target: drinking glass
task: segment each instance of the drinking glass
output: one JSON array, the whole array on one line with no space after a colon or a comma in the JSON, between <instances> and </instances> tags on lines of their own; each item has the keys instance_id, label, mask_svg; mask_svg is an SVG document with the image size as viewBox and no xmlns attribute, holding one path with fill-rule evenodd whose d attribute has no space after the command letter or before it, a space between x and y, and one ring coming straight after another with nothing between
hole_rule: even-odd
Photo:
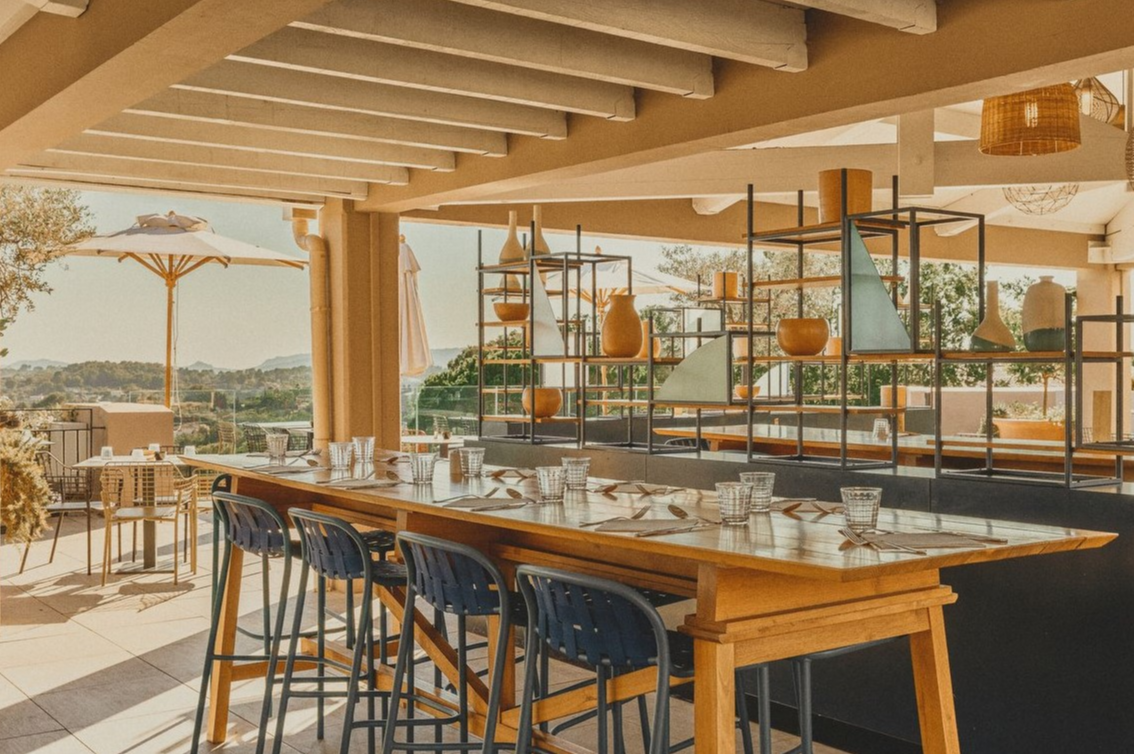
<instances>
[{"instance_id":1,"label":"drinking glass","mask_svg":"<svg viewBox=\"0 0 1135 755\"><path fill-rule=\"evenodd\" d=\"M563 466L544 466L536 468L539 495L542 502L559 502L563 500L565 488L565 471Z\"/></svg>"},{"instance_id":2,"label":"drinking glass","mask_svg":"<svg viewBox=\"0 0 1135 755\"><path fill-rule=\"evenodd\" d=\"M413 483L418 484L428 484L432 483L435 465L438 458L438 452L411 452L409 455Z\"/></svg>"},{"instance_id":3,"label":"drinking glass","mask_svg":"<svg viewBox=\"0 0 1135 755\"><path fill-rule=\"evenodd\" d=\"M747 483L739 482L720 482L715 484L719 502L719 511L723 524L732 526L745 525L748 521L751 500L752 486Z\"/></svg>"},{"instance_id":4,"label":"drinking glass","mask_svg":"<svg viewBox=\"0 0 1135 755\"><path fill-rule=\"evenodd\" d=\"M375 445L375 438L372 436L355 436L353 439L354 451L356 460L364 463L373 462Z\"/></svg>"},{"instance_id":5,"label":"drinking glass","mask_svg":"<svg viewBox=\"0 0 1135 755\"><path fill-rule=\"evenodd\" d=\"M328 445L331 469L336 470L342 470L351 468L352 454L354 444L351 442L333 442Z\"/></svg>"},{"instance_id":6,"label":"drinking glass","mask_svg":"<svg viewBox=\"0 0 1135 755\"><path fill-rule=\"evenodd\" d=\"M186 445L183 450L183 455L191 456L196 455L197 449L195 445Z\"/></svg>"},{"instance_id":7,"label":"drinking glass","mask_svg":"<svg viewBox=\"0 0 1135 755\"><path fill-rule=\"evenodd\" d=\"M877 441L884 442L890 439L890 422L885 418L877 418L873 424L872 437Z\"/></svg>"},{"instance_id":8,"label":"drinking glass","mask_svg":"<svg viewBox=\"0 0 1135 755\"><path fill-rule=\"evenodd\" d=\"M464 477L476 478L481 476L485 452L485 448L462 448L460 451L460 464L462 473Z\"/></svg>"},{"instance_id":9,"label":"drinking glass","mask_svg":"<svg viewBox=\"0 0 1135 755\"><path fill-rule=\"evenodd\" d=\"M148 451L156 453L161 451L161 443L149 443L148 446Z\"/></svg>"},{"instance_id":10,"label":"drinking glass","mask_svg":"<svg viewBox=\"0 0 1135 755\"><path fill-rule=\"evenodd\" d=\"M113 447L108 446L101 447L100 458L107 460L112 459L114 455L113 451Z\"/></svg>"},{"instance_id":11,"label":"drinking glass","mask_svg":"<svg viewBox=\"0 0 1135 755\"><path fill-rule=\"evenodd\" d=\"M590 457L566 457L561 460L565 475L566 487L569 490L581 490L586 488L588 479Z\"/></svg>"},{"instance_id":12,"label":"drinking glass","mask_svg":"<svg viewBox=\"0 0 1135 755\"><path fill-rule=\"evenodd\" d=\"M882 489L873 487L842 487L841 494L844 506L844 516L847 527L854 532L858 533L875 529L877 524L878 513L881 500Z\"/></svg>"},{"instance_id":13,"label":"drinking glass","mask_svg":"<svg viewBox=\"0 0 1135 755\"><path fill-rule=\"evenodd\" d=\"M766 513L770 511L775 479L775 473L767 472L741 472L740 477L741 482L751 485L751 491L750 512L755 513Z\"/></svg>"},{"instance_id":14,"label":"drinking glass","mask_svg":"<svg viewBox=\"0 0 1135 755\"><path fill-rule=\"evenodd\" d=\"M266 440L267 450L270 462L275 463L283 463L286 459L289 437L286 433L272 433L266 435Z\"/></svg>"},{"instance_id":15,"label":"drinking glass","mask_svg":"<svg viewBox=\"0 0 1135 755\"><path fill-rule=\"evenodd\" d=\"M146 456L145 450L140 448L132 449L131 456L132 460L145 460Z\"/></svg>"}]
</instances>

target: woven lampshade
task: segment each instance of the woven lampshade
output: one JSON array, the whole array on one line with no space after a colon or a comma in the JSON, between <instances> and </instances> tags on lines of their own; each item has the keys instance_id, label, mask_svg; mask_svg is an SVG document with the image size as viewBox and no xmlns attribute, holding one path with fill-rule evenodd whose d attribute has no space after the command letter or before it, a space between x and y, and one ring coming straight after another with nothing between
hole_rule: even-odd
<instances>
[{"instance_id":1,"label":"woven lampshade","mask_svg":"<svg viewBox=\"0 0 1135 755\"><path fill-rule=\"evenodd\" d=\"M1080 108L1082 113L1102 122L1110 124L1120 112L1121 104L1118 98L1094 76L1076 81L1073 85L1074 90L1080 102Z\"/></svg>"},{"instance_id":2,"label":"woven lampshade","mask_svg":"<svg viewBox=\"0 0 1135 755\"><path fill-rule=\"evenodd\" d=\"M1079 103L1071 83L1052 86L988 99L983 102L979 148L982 154L1009 156L1026 156L1059 153L1080 147Z\"/></svg>"}]
</instances>

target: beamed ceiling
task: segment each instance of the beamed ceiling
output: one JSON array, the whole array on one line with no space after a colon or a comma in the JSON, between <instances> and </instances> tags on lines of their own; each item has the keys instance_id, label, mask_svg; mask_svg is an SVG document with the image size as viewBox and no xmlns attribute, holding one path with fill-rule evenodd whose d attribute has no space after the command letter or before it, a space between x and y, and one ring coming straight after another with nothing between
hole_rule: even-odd
<instances>
[{"instance_id":1,"label":"beamed ceiling","mask_svg":"<svg viewBox=\"0 0 1135 755\"><path fill-rule=\"evenodd\" d=\"M842 165L872 167L884 190L892 173L902 173L905 192L937 203L990 206L993 186L1074 180L1104 187L1123 180L1123 132L1086 120L1084 148L1061 160L984 159L976 153L974 99L1017 89L1119 70L1131 63L1132 4L1123 1L935 0L699 0L606 0L600 4L553 0L170 0L157 7L139 0L52 3L0 0L0 82L8 94L0 104L0 179L94 188L172 192L315 205L332 198L355 200L363 210L402 212L465 204L610 199L690 199L696 212L709 215L735 202L750 181L768 201L788 200L796 188L812 188L817 169ZM1100 219L1075 220L1081 232L1095 232Z\"/></svg>"}]
</instances>

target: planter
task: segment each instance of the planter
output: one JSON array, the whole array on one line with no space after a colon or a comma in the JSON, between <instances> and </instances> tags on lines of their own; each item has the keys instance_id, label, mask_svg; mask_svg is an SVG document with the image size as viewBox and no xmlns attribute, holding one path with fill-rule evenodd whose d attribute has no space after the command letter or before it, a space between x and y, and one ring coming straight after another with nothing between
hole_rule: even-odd
<instances>
[{"instance_id":1,"label":"planter","mask_svg":"<svg viewBox=\"0 0 1135 755\"><path fill-rule=\"evenodd\" d=\"M835 222L841 220L841 169L820 171L818 184L819 194L819 223ZM872 196L873 176L871 171L860 169L847 169L847 214L855 214L872 211Z\"/></svg>"},{"instance_id":2,"label":"planter","mask_svg":"<svg viewBox=\"0 0 1135 755\"><path fill-rule=\"evenodd\" d=\"M1021 315L1023 339L1026 349L1030 351L1063 351L1065 347L1065 288L1054 282L1052 276L1041 276L1040 281L1030 286L1024 298Z\"/></svg>"},{"instance_id":3,"label":"planter","mask_svg":"<svg viewBox=\"0 0 1135 755\"><path fill-rule=\"evenodd\" d=\"M1065 437L1065 430L1063 422L1044 419L1028 419L994 418L993 423L1000 439L1038 440L1063 441Z\"/></svg>"},{"instance_id":4,"label":"planter","mask_svg":"<svg viewBox=\"0 0 1135 755\"><path fill-rule=\"evenodd\" d=\"M1001 317L999 309L999 286L997 281L989 281L986 286L985 307L986 311L985 318L971 336L971 351L1012 351L1015 347L1015 340L1011 332Z\"/></svg>"},{"instance_id":5,"label":"planter","mask_svg":"<svg viewBox=\"0 0 1135 755\"><path fill-rule=\"evenodd\" d=\"M556 388L525 388L522 393L522 406L526 415L533 415L537 418L545 418L553 416L559 411L562 405L562 392ZM533 410L533 390L535 394L535 410Z\"/></svg>"},{"instance_id":6,"label":"planter","mask_svg":"<svg viewBox=\"0 0 1135 755\"><path fill-rule=\"evenodd\" d=\"M642 338L642 344L639 351L636 355L636 358L646 359L648 357L647 344L649 337L650 320L641 320ZM655 337L652 344L653 358L658 359L661 355L661 339Z\"/></svg>"},{"instance_id":7,"label":"planter","mask_svg":"<svg viewBox=\"0 0 1135 755\"><path fill-rule=\"evenodd\" d=\"M827 344L829 336L829 330L827 321L821 318L786 318L779 320L777 328L777 340L778 344L785 354L792 356L813 356L821 353Z\"/></svg>"},{"instance_id":8,"label":"planter","mask_svg":"<svg viewBox=\"0 0 1135 755\"><path fill-rule=\"evenodd\" d=\"M507 322L527 320L529 315L530 309L529 304L525 302L502 302L493 302L493 309L499 320Z\"/></svg>"},{"instance_id":9,"label":"planter","mask_svg":"<svg viewBox=\"0 0 1135 755\"><path fill-rule=\"evenodd\" d=\"M740 274L736 272L723 271L721 272L715 272L713 276L712 297L716 299L735 299L739 297L740 285Z\"/></svg>"},{"instance_id":10,"label":"planter","mask_svg":"<svg viewBox=\"0 0 1135 755\"><path fill-rule=\"evenodd\" d=\"M635 294L612 294L610 303L604 318L601 333L601 347L603 354L610 357L629 358L637 356L643 344L642 323L634 307Z\"/></svg>"}]
</instances>

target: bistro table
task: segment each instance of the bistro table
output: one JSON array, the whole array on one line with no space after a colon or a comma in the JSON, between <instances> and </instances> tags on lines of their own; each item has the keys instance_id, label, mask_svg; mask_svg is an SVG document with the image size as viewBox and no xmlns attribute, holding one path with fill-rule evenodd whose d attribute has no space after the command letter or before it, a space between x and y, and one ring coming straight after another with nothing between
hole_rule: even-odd
<instances>
[{"instance_id":1,"label":"bistro table","mask_svg":"<svg viewBox=\"0 0 1135 755\"><path fill-rule=\"evenodd\" d=\"M332 472L322 469L276 477L253 469L260 459L234 455L188 457L184 462L232 474L241 493L262 498L282 510L295 505L331 513L364 526L421 532L463 542L488 553L509 575L516 564L531 563L566 568L697 599L697 608L679 628L695 639L695 751L729 753L735 747L734 668L884 638L908 635L924 752L959 751L943 612L958 596L938 577L941 568L1102 546L1117 537L1110 533L891 509L881 511L879 526L890 530L961 532L1005 541L920 553L878 551L850 545L840 533L842 515L784 512L753 516L747 527L721 527L648 538L583 529L581 523L632 512L648 500L656 505L648 517L678 521L666 508L676 494L689 514L718 519L713 494L694 491L646 496L631 486L629 492L570 491L565 502L477 513L433 503L457 495L509 488L534 497L534 479L515 475L451 483L446 465L440 463L432 485L363 489L328 488ZM263 674L264 664L243 666L217 661L210 689L209 740L216 743L225 739L231 682ZM232 653L239 610L242 552L234 549L219 622L217 653ZM451 681L457 680L456 653L416 611L418 643ZM498 739L515 738L518 723L512 654L508 653ZM592 708L594 692L590 687L549 710L537 702L533 722ZM473 731L483 728L487 689L480 677L469 675ZM653 688L652 670L617 677L623 691ZM380 598L398 620L402 620L401 591L380 591ZM537 730L534 743L552 751L566 749L564 741ZM409 478L406 464L391 463L387 470ZM389 669L379 668L380 683L390 688Z\"/></svg>"},{"instance_id":2,"label":"bistro table","mask_svg":"<svg viewBox=\"0 0 1135 755\"><path fill-rule=\"evenodd\" d=\"M469 436L451 435L447 437L440 435L403 435L400 442L404 446L424 446L437 449L441 458L447 458L450 449L463 447L466 441L476 439L476 436Z\"/></svg>"},{"instance_id":3,"label":"bistro table","mask_svg":"<svg viewBox=\"0 0 1135 755\"><path fill-rule=\"evenodd\" d=\"M101 472L108 464L131 465L143 469L157 465L172 465L184 467L185 463L182 457L168 455L159 461L151 458L139 459L129 455L117 455L109 458L96 456L74 464L72 468L85 470L92 475L97 471ZM148 569L154 567L157 561L156 552L156 539L157 523L151 519L142 522L143 538L143 567ZM93 484L90 489L94 489ZM88 541L88 551L90 546Z\"/></svg>"}]
</instances>

